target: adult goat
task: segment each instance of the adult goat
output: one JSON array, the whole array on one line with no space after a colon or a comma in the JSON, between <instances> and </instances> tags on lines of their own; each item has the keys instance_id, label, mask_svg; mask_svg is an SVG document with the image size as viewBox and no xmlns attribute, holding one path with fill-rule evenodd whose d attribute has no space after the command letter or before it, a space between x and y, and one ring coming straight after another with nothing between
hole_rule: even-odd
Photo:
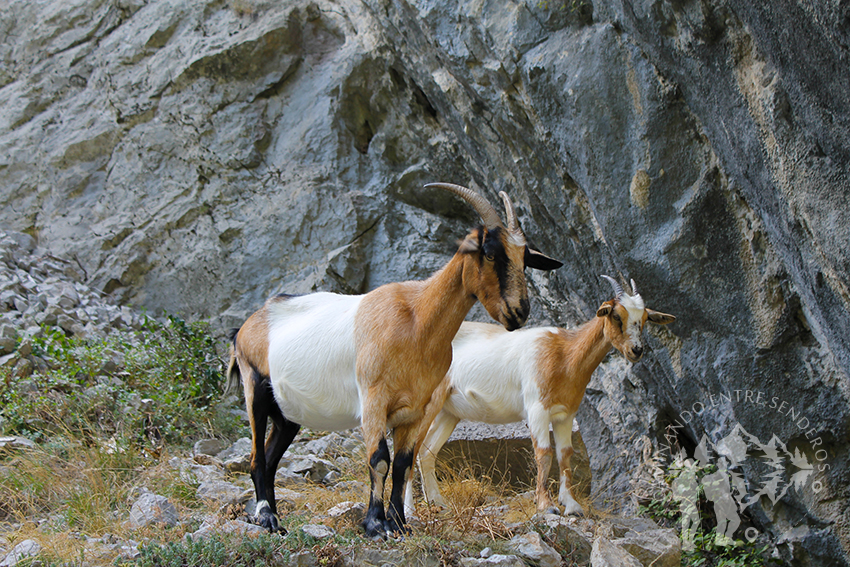
<instances>
[{"instance_id":1,"label":"adult goat","mask_svg":"<svg viewBox=\"0 0 850 567\"><path fill-rule=\"evenodd\" d=\"M369 504L363 526L369 537L405 530L403 502L405 484L410 473L426 407L436 386L443 380L452 360L451 341L476 299L508 331L523 326L530 311L523 267L551 270L562 264L528 248L508 197L502 192L508 223L507 229L487 200L471 190L453 184L433 183L425 187L439 187L460 196L476 210L484 223L466 235L453 259L427 280L385 284L364 295L350 296L328 293L273 297L234 334L228 375L231 383L241 377L253 438L251 472L257 496L256 522L272 531L279 530L274 493L274 477L278 462L302 425L319 430L341 430L361 425L367 454L371 485ZM390 469L390 456L385 436L388 429L393 431L394 449L390 506L385 514L383 489ZM268 419L272 422L267 440L265 433Z\"/></svg>"}]
</instances>

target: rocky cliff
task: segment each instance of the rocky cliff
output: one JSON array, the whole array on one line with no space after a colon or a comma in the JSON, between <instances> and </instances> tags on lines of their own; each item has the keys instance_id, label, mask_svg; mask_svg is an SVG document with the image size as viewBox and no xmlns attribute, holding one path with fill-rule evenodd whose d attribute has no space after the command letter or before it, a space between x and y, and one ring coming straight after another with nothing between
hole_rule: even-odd
<instances>
[{"instance_id":1,"label":"rocky cliff","mask_svg":"<svg viewBox=\"0 0 850 567\"><path fill-rule=\"evenodd\" d=\"M629 508L632 472L648 454L681 448L692 453L704 436L714 449L710 460L732 464L748 484L749 496L738 502L742 517L772 538L778 554L800 565L846 565L848 551L850 317L848 170L850 166L850 10L845 3L776 1L753 7L723 0L506 0L442 1L83 0L39 3L11 0L0 14L0 228L26 232L58 257L71 258L85 283L132 305L214 319L224 327L236 324L272 293L326 290L359 293L393 280L424 277L447 260L456 238L477 221L466 207L447 195L421 188L427 181L450 181L477 188L495 202L499 189L513 196L525 231L537 248L566 262L556 274L530 274L534 323L574 324L590 317L611 292L600 272L635 279L650 307L679 316L674 326L647 330L650 352L635 366L615 355L597 371L579 415L600 504ZM746 431L752 447L771 447L789 458L770 461L729 448L734 431Z\"/></svg>"}]
</instances>

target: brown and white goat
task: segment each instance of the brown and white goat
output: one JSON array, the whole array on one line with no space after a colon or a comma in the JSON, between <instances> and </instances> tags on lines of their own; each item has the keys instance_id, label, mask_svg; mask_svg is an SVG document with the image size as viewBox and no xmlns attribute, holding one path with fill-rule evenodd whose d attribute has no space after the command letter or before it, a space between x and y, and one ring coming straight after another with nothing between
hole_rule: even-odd
<instances>
[{"instance_id":1,"label":"brown and white goat","mask_svg":"<svg viewBox=\"0 0 850 567\"><path fill-rule=\"evenodd\" d=\"M528 248L506 193L502 193L509 225L506 229L494 208L481 195L458 185L435 183L425 187L438 187L455 193L475 208L484 223L467 235L450 261L427 280L386 284L364 295L350 296L327 293L273 297L234 334L228 380L242 380L253 437L251 473L257 497L256 522L272 531L279 529L274 494L274 475L280 459L302 425L319 430L338 430L361 426L366 447L371 484L369 505L363 526L368 537L405 530L403 503L405 483L409 476L428 403L435 388L443 380L452 360L451 341L476 298L507 331L522 327L530 313L524 267L551 270L562 264ZM390 457L385 434L391 428L395 448L390 505L385 515L384 487L390 468ZM268 420L272 421L268 439L265 433Z\"/></svg>"},{"instance_id":2,"label":"brown and white goat","mask_svg":"<svg viewBox=\"0 0 850 567\"><path fill-rule=\"evenodd\" d=\"M424 494L428 501L444 506L436 480L435 465L437 454L461 419L497 424L527 420L537 463L536 499L538 511L557 513L546 486L551 463L550 422L553 430L560 473L559 503L564 506L564 514L582 514L582 509L571 492L572 425L591 375L613 346L631 362L637 362L643 354L641 332L646 321L664 325L675 320L674 316L647 309L632 280L632 295L626 294L618 283L608 276L602 276L613 284L616 297L601 304L594 318L574 330L551 327L523 329L509 335L496 325L464 322L453 342L453 361L445 382L436 391L431 411L439 411L425 435L419 450L419 463ZM412 483L410 478L405 499L408 512L413 508Z\"/></svg>"}]
</instances>

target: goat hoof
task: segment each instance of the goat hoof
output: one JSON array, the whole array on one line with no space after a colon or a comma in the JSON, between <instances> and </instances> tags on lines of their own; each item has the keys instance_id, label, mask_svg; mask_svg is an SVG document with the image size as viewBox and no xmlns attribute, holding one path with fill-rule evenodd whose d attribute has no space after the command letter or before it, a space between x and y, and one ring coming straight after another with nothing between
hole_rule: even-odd
<instances>
[{"instance_id":1,"label":"goat hoof","mask_svg":"<svg viewBox=\"0 0 850 567\"><path fill-rule=\"evenodd\" d=\"M385 539L387 536L385 521L374 518L367 518L362 524L366 537L374 539Z\"/></svg>"},{"instance_id":2,"label":"goat hoof","mask_svg":"<svg viewBox=\"0 0 850 567\"><path fill-rule=\"evenodd\" d=\"M385 525L385 529L387 533L393 535L393 536L397 534L403 538L403 537L412 533L412 530L407 525L396 522L398 521L388 520Z\"/></svg>"},{"instance_id":3,"label":"goat hoof","mask_svg":"<svg viewBox=\"0 0 850 567\"><path fill-rule=\"evenodd\" d=\"M565 505L565 508L563 514L565 516L584 516L584 512L580 505L576 503L570 503Z\"/></svg>"},{"instance_id":4,"label":"goat hoof","mask_svg":"<svg viewBox=\"0 0 850 567\"><path fill-rule=\"evenodd\" d=\"M287 530L281 527L276 516L268 512L263 511L255 517L253 523L266 529L271 533L279 533L284 536L287 532Z\"/></svg>"}]
</instances>

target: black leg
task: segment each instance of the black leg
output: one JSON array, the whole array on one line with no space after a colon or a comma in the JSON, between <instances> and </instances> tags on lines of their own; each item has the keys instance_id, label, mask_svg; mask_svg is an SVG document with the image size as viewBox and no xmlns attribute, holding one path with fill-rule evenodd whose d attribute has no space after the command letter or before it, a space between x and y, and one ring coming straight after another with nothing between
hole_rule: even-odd
<instances>
[{"instance_id":1,"label":"black leg","mask_svg":"<svg viewBox=\"0 0 850 567\"><path fill-rule=\"evenodd\" d=\"M388 517L387 530L392 533L397 532L404 534L409 533L409 529L405 525L406 522L404 512L404 491L408 475L412 465L414 452L411 450L404 450L395 454L392 470L392 488L389 508L387 513Z\"/></svg>"},{"instance_id":2,"label":"black leg","mask_svg":"<svg viewBox=\"0 0 850 567\"><path fill-rule=\"evenodd\" d=\"M273 422L272 429L265 446L266 473L265 475L266 489L265 493L273 514L277 516L276 501L274 494L274 481L277 468L282 457L300 429L300 425L285 419L276 403L270 416Z\"/></svg>"},{"instance_id":3,"label":"black leg","mask_svg":"<svg viewBox=\"0 0 850 567\"><path fill-rule=\"evenodd\" d=\"M389 471L390 457L386 439L382 437L377 448L370 457L369 465L371 488L369 503L365 519L362 525L368 537L384 536L386 531L386 520L383 499L384 484Z\"/></svg>"},{"instance_id":4,"label":"black leg","mask_svg":"<svg viewBox=\"0 0 850 567\"><path fill-rule=\"evenodd\" d=\"M252 453L251 474L255 489L257 504L254 521L271 532L280 530L275 511L274 486L274 468L269 479L269 470L266 455L272 456L276 455L279 443L275 440L284 436L279 434L282 428L273 425L268 444L266 441L266 429L269 417L273 416L274 421L280 421L280 412L272 393L269 378L261 375L254 369L252 373L253 390L251 407L249 409L251 419L253 443ZM275 468L281 456L277 456L274 462ZM282 456L285 445L279 454Z\"/></svg>"}]
</instances>

